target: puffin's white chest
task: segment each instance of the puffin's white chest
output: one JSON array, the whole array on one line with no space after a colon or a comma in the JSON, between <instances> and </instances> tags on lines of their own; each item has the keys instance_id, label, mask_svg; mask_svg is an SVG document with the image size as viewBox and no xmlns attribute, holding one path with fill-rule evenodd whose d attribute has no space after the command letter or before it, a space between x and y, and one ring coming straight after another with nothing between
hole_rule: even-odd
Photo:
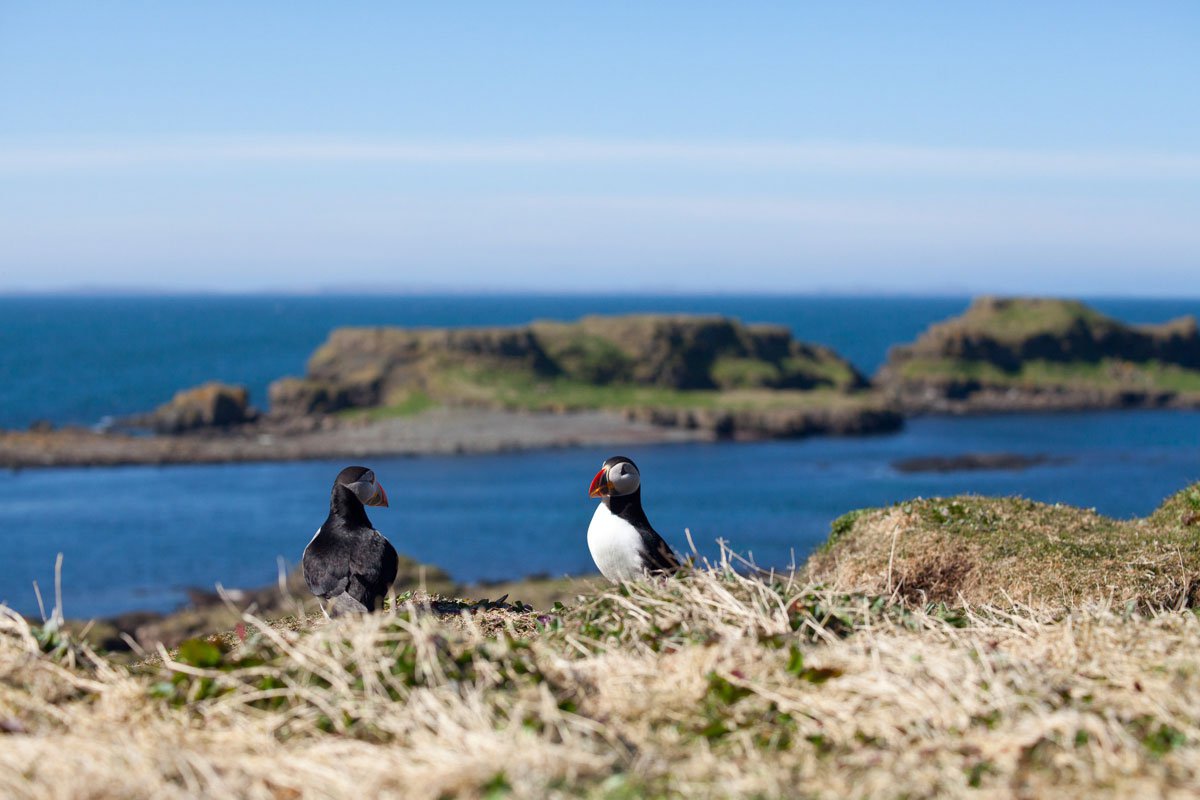
<instances>
[{"instance_id":1,"label":"puffin's white chest","mask_svg":"<svg viewBox=\"0 0 1200 800\"><path fill-rule=\"evenodd\" d=\"M613 582L635 580L642 577L644 573L641 536L632 525L612 513L604 503L599 503L588 529L587 536L588 546L593 559L603 576Z\"/></svg>"}]
</instances>

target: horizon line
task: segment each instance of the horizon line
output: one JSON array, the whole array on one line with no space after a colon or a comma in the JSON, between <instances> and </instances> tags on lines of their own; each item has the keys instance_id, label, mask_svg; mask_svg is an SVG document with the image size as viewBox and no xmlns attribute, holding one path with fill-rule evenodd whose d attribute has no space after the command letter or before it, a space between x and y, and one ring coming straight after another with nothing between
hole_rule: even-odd
<instances>
[{"instance_id":1,"label":"horizon line","mask_svg":"<svg viewBox=\"0 0 1200 800\"><path fill-rule=\"evenodd\" d=\"M393 298L458 297L475 299L493 297L623 297L625 292L596 292L590 289L516 289L494 288L457 289L452 287L411 288L399 287L363 292L324 287L271 289L267 288L225 289L191 287L174 289L137 286L107 287L87 285L54 289L38 289L0 288L0 299L39 298L114 298L118 299L278 297L295 298ZM972 300L984 297L1013 298L1040 298L1066 300L1095 300L1200 301L1200 294L1113 292L1087 293L1043 292L1014 292L957 288L923 290L830 288L783 290L758 289L720 290L685 290L662 287L644 287L638 290L643 296L657 298L772 298L889 299L921 299Z\"/></svg>"},{"instance_id":2,"label":"horizon line","mask_svg":"<svg viewBox=\"0 0 1200 800\"><path fill-rule=\"evenodd\" d=\"M612 164L627 163L851 173L909 173L978 178L1043 177L1049 178L1187 180L1200 177L1200 154L1152 149L1047 149L1039 148L917 145L892 143L778 139L732 140L605 139L550 137L467 140L255 135L178 137L169 140L61 143L53 145L0 142L0 173L15 174L219 163L242 164L390 164L397 165Z\"/></svg>"}]
</instances>

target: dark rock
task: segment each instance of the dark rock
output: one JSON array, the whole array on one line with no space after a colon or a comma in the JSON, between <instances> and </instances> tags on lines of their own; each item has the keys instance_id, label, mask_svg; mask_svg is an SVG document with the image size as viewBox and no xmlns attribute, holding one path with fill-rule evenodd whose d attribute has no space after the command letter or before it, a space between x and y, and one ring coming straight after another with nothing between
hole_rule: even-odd
<instances>
[{"instance_id":1,"label":"dark rock","mask_svg":"<svg viewBox=\"0 0 1200 800\"><path fill-rule=\"evenodd\" d=\"M258 413L249 405L247 388L215 382L205 384L178 392L171 401L148 413L128 421L138 427L148 427L159 433L174 434L204 429L227 428L253 421Z\"/></svg>"},{"instance_id":2,"label":"dark rock","mask_svg":"<svg viewBox=\"0 0 1200 800\"><path fill-rule=\"evenodd\" d=\"M133 649L125 637L136 640L136 633L140 628L154 624L163 619L165 615L156 612L144 611L131 611L106 620L107 625L97 627L95 634L91 637L96 646L110 652L124 652Z\"/></svg>"},{"instance_id":3,"label":"dark rock","mask_svg":"<svg viewBox=\"0 0 1200 800\"><path fill-rule=\"evenodd\" d=\"M378 405L380 401L381 378L378 374L347 377L344 381L286 377L273 382L268 389L271 414L275 416L294 417L332 413L345 409Z\"/></svg>"},{"instance_id":4,"label":"dark rock","mask_svg":"<svg viewBox=\"0 0 1200 800\"><path fill-rule=\"evenodd\" d=\"M648 407L626 410L627 418L664 427L708 430L717 438L746 440L800 438L817 435L862 435L894 432L903 426L903 417L890 407L832 407L761 409L719 409L707 408L685 409L665 407Z\"/></svg>"},{"instance_id":5,"label":"dark rock","mask_svg":"<svg viewBox=\"0 0 1200 800\"><path fill-rule=\"evenodd\" d=\"M1014 453L969 453L952 456L921 456L897 460L891 465L898 471L904 473L934 472L941 473L960 471L989 470L1021 470L1040 465L1065 463L1069 459L1041 454L1030 455Z\"/></svg>"}]
</instances>

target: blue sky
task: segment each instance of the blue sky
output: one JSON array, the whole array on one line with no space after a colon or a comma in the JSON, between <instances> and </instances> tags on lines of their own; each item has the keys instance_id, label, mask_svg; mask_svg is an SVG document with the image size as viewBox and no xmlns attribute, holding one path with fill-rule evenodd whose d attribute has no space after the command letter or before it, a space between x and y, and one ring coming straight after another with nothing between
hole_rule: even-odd
<instances>
[{"instance_id":1,"label":"blue sky","mask_svg":"<svg viewBox=\"0 0 1200 800\"><path fill-rule=\"evenodd\" d=\"M1174 295L1200 293L1200 5L1193 3L696 3L262 4L8 3L0 13L0 291L93 287L223 290L555 290L1019 292Z\"/></svg>"}]
</instances>

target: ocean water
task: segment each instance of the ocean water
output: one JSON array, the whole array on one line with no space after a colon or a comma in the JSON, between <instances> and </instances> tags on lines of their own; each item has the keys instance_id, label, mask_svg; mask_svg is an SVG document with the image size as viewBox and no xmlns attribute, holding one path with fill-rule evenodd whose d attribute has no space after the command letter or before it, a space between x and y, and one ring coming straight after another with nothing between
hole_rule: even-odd
<instances>
[{"instance_id":1,"label":"ocean water","mask_svg":"<svg viewBox=\"0 0 1200 800\"><path fill-rule=\"evenodd\" d=\"M831 520L849 509L958 492L1022 496L1086 506L1120 517L1148 514L1166 495L1200 479L1200 413L1165 411L913 419L903 432L889 436L780 442L667 445L623 448L643 469L645 509L656 526L677 549L687 548L686 528L702 554L713 555L718 537L765 566L786 567L824 540ZM86 423L151 406L182 386L215 377L248 383L260 396L270 378L301 371L305 357L333 326L345 324L495 324L633 310L703 311L787 324L800 336L833 345L869 373L881 362L889 345L911 339L923 326L962 310L964 299L748 298L418 298L0 298L0 417L8 427L40 418ZM187 586L259 586L275 579L278 561L293 565L326 513L330 485L342 461L300 463L36 470L0 474L0 600L26 613L36 613L33 580L49 593L56 553L64 556L63 601L68 616L91 617L140 608L166 610L183 602ZM573 574L592 571L584 534L596 501L586 499L587 484L608 451L574 448L494 455L371 459L393 503L389 509L372 509L372 519L403 553L444 567L461 580L502 579L538 573ZM1047 454L1064 460L1024 470L902 475L892 464L900 458L983 451ZM1200 311L1200 301L1107 301L1095 305L1123 319L1148 322Z\"/></svg>"}]
</instances>

